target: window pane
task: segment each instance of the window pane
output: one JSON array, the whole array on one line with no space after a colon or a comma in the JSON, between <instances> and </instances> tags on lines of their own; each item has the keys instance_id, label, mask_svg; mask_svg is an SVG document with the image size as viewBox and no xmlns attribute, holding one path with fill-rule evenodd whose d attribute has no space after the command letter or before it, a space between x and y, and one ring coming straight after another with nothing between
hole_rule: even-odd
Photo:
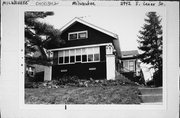
<instances>
[{"instance_id":1,"label":"window pane","mask_svg":"<svg viewBox=\"0 0 180 118\"><path fill-rule=\"evenodd\" d=\"M65 63L69 63L69 56L67 57L65 57Z\"/></svg>"},{"instance_id":2,"label":"window pane","mask_svg":"<svg viewBox=\"0 0 180 118\"><path fill-rule=\"evenodd\" d=\"M132 62L129 62L130 67L131 66L134 66L134 62L130 61Z\"/></svg>"},{"instance_id":3,"label":"window pane","mask_svg":"<svg viewBox=\"0 0 180 118\"><path fill-rule=\"evenodd\" d=\"M93 48L87 48L87 53L89 54L93 54Z\"/></svg>"},{"instance_id":4,"label":"window pane","mask_svg":"<svg viewBox=\"0 0 180 118\"><path fill-rule=\"evenodd\" d=\"M62 64L63 62L63 57L59 57L59 63Z\"/></svg>"},{"instance_id":5,"label":"window pane","mask_svg":"<svg viewBox=\"0 0 180 118\"><path fill-rule=\"evenodd\" d=\"M129 69L130 71L134 71L134 66L130 66Z\"/></svg>"},{"instance_id":6,"label":"window pane","mask_svg":"<svg viewBox=\"0 0 180 118\"><path fill-rule=\"evenodd\" d=\"M70 56L74 56L75 54L75 50L73 49L71 50L70 51Z\"/></svg>"},{"instance_id":7,"label":"window pane","mask_svg":"<svg viewBox=\"0 0 180 118\"><path fill-rule=\"evenodd\" d=\"M70 63L74 63L75 61L75 57L74 56L70 56Z\"/></svg>"},{"instance_id":8,"label":"window pane","mask_svg":"<svg viewBox=\"0 0 180 118\"><path fill-rule=\"evenodd\" d=\"M76 55L81 55L81 49L76 49Z\"/></svg>"},{"instance_id":9,"label":"window pane","mask_svg":"<svg viewBox=\"0 0 180 118\"><path fill-rule=\"evenodd\" d=\"M100 59L100 55L98 54L94 54L94 61L99 61Z\"/></svg>"},{"instance_id":10,"label":"window pane","mask_svg":"<svg viewBox=\"0 0 180 118\"><path fill-rule=\"evenodd\" d=\"M128 61L124 61L123 63L123 67L128 68Z\"/></svg>"},{"instance_id":11,"label":"window pane","mask_svg":"<svg viewBox=\"0 0 180 118\"><path fill-rule=\"evenodd\" d=\"M73 33L75 34L69 34L69 38L70 40L77 39L77 33Z\"/></svg>"},{"instance_id":12,"label":"window pane","mask_svg":"<svg viewBox=\"0 0 180 118\"><path fill-rule=\"evenodd\" d=\"M76 62L81 62L81 56L79 55L80 56L76 56Z\"/></svg>"},{"instance_id":13,"label":"window pane","mask_svg":"<svg viewBox=\"0 0 180 118\"><path fill-rule=\"evenodd\" d=\"M69 56L69 50L67 50L66 49L65 54L66 57Z\"/></svg>"},{"instance_id":14,"label":"window pane","mask_svg":"<svg viewBox=\"0 0 180 118\"><path fill-rule=\"evenodd\" d=\"M63 57L63 51L59 51L59 57Z\"/></svg>"},{"instance_id":15,"label":"window pane","mask_svg":"<svg viewBox=\"0 0 180 118\"><path fill-rule=\"evenodd\" d=\"M99 48L100 47L94 47L94 53L97 54L98 53L99 54L100 53Z\"/></svg>"},{"instance_id":16,"label":"window pane","mask_svg":"<svg viewBox=\"0 0 180 118\"><path fill-rule=\"evenodd\" d=\"M87 62L87 55L82 55L82 62Z\"/></svg>"},{"instance_id":17,"label":"window pane","mask_svg":"<svg viewBox=\"0 0 180 118\"><path fill-rule=\"evenodd\" d=\"M134 63L135 62L131 61L129 63L129 69L130 71L134 71Z\"/></svg>"},{"instance_id":18,"label":"window pane","mask_svg":"<svg viewBox=\"0 0 180 118\"><path fill-rule=\"evenodd\" d=\"M88 61L93 61L93 54L89 55L88 56Z\"/></svg>"},{"instance_id":19,"label":"window pane","mask_svg":"<svg viewBox=\"0 0 180 118\"><path fill-rule=\"evenodd\" d=\"M78 33L78 37L79 39L83 39L87 37L87 32L81 32L83 33Z\"/></svg>"},{"instance_id":20,"label":"window pane","mask_svg":"<svg viewBox=\"0 0 180 118\"><path fill-rule=\"evenodd\" d=\"M87 48L82 48L82 55L88 54L87 53Z\"/></svg>"}]
</instances>

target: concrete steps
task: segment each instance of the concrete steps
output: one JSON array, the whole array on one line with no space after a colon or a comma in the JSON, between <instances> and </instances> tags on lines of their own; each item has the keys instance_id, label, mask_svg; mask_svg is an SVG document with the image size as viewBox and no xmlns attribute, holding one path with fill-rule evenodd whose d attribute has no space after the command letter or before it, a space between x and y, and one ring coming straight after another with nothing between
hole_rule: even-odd
<instances>
[{"instance_id":1,"label":"concrete steps","mask_svg":"<svg viewBox=\"0 0 180 118\"><path fill-rule=\"evenodd\" d=\"M143 103L162 103L162 98L163 100L162 93L162 88L139 88L140 92L141 90L141 95L139 95L142 99Z\"/></svg>"}]
</instances>

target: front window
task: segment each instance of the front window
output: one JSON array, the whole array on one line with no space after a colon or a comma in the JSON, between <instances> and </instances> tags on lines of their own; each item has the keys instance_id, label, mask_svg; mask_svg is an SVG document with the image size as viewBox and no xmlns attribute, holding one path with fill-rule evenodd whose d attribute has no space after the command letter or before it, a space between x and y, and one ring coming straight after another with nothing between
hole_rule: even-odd
<instances>
[{"instance_id":1,"label":"front window","mask_svg":"<svg viewBox=\"0 0 180 118\"><path fill-rule=\"evenodd\" d=\"M83 48L82 51L82 62L87 62L87 48Z\"/></svg>"},{"instance_id":2,"label":"front window","mask_svg":"<svg viewBox=\"0 0 180 118\"><path fill-rule=\"evenodd\" d=\"M71 50L70 51L70 63L74 63L75 61L75 50L73 49Z\"/></svg>"},{"instance_id":3,"label":"front window","mask_svg":"<svg viewBox=\"0 0 180 118\"><path fill-rule=\"evenodd\" d=\"M81 62L81 49L76 49L76 62Z\"/></svg>"},{"instance_id":4,"label":"front window","mask_svg":"<svg viewBox=\"0 0 180 118\"><path fill-rule=\"evenodd\" d=\"M61 64L62 64L64 59L63 58L63 51L59 51L58 55L59 57L59 61L58 59L60 65Z\"/></svg>"},{"instance_id":5,"label":"front window","mask_svg":"<svg viewBox=\"0 0 180 118\"><path fill-rule=\"evenodd\" d=\"M69 63L69 50L66 50L65 53L65 63Z\"/></svg>"},{"instance_id":6,"label":"front window","mask_svg":"<svg viewBox=\"0 0 180 118\"><path fill-rule=\"evenodd\" d=\"M71 40L81 39L85 39L88 38L88 34L87 31L81 31L77 32L72 32L68 34L68 39Z\"/></svg>"},{"instance_id":7,"label":"front window","mask_svg":"<svg viewBox=\"0 0 180 118\"><path fill-rule=\"evenodd\" d=\"M74 40L77 39L77 33L72 33L74 34L69 34L69 38L70 40Z\"/></svg>"},{"instance_id":8,"label":"front window","mask_svg":"<svg viewBox=\"0 0 180 118\"><path fill-rule=\"evenodd\" d=\"M94 50L94 61L99 61L100 59L100 52L99 47L95 47Z\"/></svg>"},{"instance_id":9,"label":"front window","mask_svg":"<svg viewBox=\"0 0 180 118\"><path fill-rule=\"evenodd\" d=\"M87 38L87 32L80 32L82 33L78 33L78 39L83 39Z\"/></svg>"},{"instance_id":10,"label":"front window","mask_svg":"<svg viewBox=\"0 0 180 118\"><path fill-rule=\"evenodd\" d=\"M88 53L88 62L94 61L93 60L93 52L94 54L93 48L88 48L87 55Z\"/></svg>"},{"instance_id":11,"label":"front window","mask_svg":"<svg viewBox=\"0 0 180 118\"><path fill-rule=\"evenodd\" d=\"M58 54L58 60L59 64L66 64L70 63L83 62L96 62L100 61L100 48L98 47L92 47L88 48L82 48L74 49L59 51Z\"/></svg>"}]
</instances>

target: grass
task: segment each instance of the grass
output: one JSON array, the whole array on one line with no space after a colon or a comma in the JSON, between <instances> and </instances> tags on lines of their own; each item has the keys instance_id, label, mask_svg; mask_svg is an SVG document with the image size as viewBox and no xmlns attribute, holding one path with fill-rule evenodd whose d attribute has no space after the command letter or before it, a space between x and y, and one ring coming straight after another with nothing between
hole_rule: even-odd
<instances>
[{"instance_id":1,"label":"grass","mask_svg":"<svg viewBox=\"0 0 180 118\"><path fill-rule=\"evenodd\" d=\"M25 104L137 104L141 103L141 98L138 96L139 92L136 86L116 86L96 87L72 87L64 86L66 87L56 88L26 88L25 91Z\"/></svg>"}]
</instances>

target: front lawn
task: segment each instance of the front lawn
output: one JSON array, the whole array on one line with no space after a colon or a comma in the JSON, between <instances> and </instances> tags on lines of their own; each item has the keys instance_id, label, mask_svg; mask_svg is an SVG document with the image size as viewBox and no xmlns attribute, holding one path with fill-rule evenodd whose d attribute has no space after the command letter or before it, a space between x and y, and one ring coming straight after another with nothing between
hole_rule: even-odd
<instances>
[{"instance_id":1,"label":"front lawn","mask_svg":"<svg viewBox=\"0 0 180 118\"><path fill-rule=\"evenodd\" d=\"M67 86L56 88L25 88L25 104L137 104L141 103L141 99L139 96L138 97L139 91L136 86L128 86L116 85L118 86L114 86L86 87L79 87Z\"/></svg>"}]
</instances>

